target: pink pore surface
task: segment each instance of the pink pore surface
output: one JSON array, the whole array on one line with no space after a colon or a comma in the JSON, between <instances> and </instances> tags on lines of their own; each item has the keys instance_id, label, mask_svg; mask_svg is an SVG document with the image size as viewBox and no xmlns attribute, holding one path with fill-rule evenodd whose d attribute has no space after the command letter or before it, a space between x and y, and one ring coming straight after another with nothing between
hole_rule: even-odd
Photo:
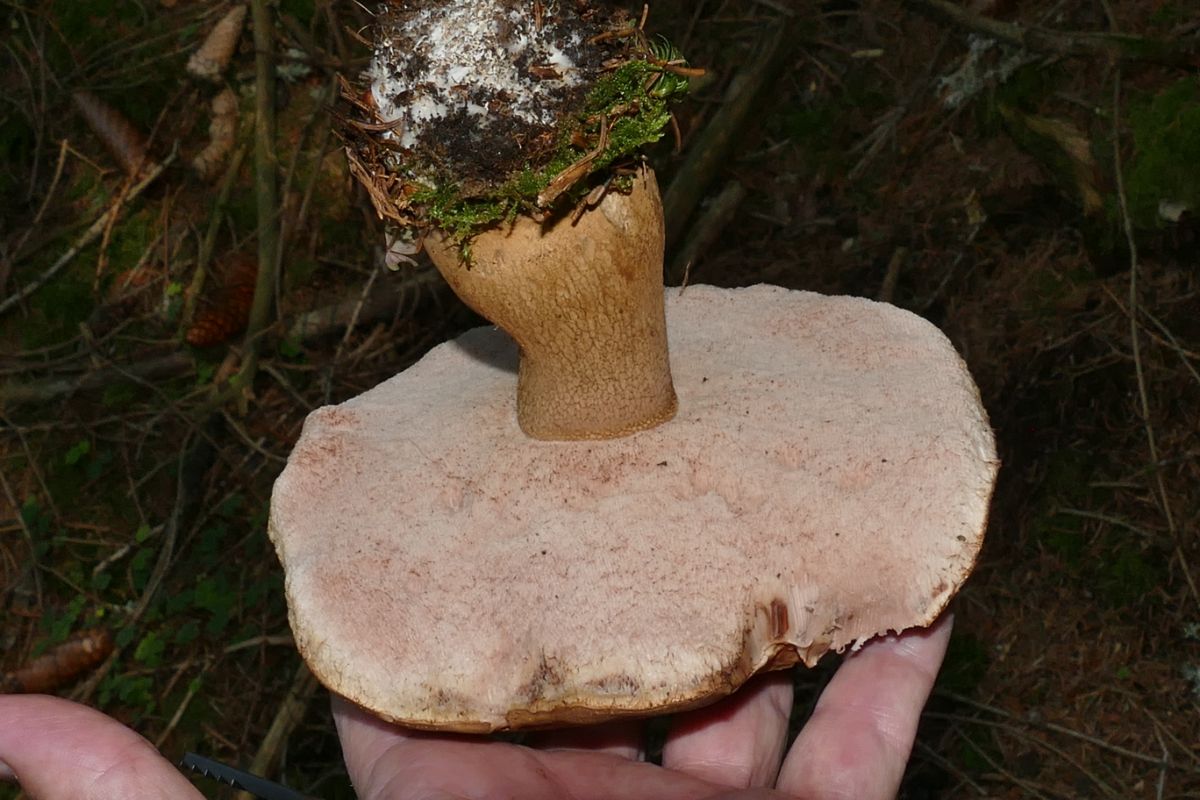
<instances>
[{"instance_id":1,"label":"pink pore surface","mask_svg":"<svg viewBox=\"0 0 1200 800\"><path fill-rule=\"evenodd\" d=\"M498 331L482 328L436 348L417 365L357 398L314 412L274 492L270 530L286 570L292 622L302 653L325 684L387 718L416 725L479 730L519 726L525 713L553 719L560 709L583 709L593 718L685 706L720 696L785 652L807 662L888 631L930 623L970 571L981 542L997 462L990 430L973 384L949 342L928 322L888 305L761 286L731 291L699 286L667 292L667 317L679 411L673 421L629 437L601 442L543 442L526 438L515 420L515 347Z\"/></svg>"}]
</instances>

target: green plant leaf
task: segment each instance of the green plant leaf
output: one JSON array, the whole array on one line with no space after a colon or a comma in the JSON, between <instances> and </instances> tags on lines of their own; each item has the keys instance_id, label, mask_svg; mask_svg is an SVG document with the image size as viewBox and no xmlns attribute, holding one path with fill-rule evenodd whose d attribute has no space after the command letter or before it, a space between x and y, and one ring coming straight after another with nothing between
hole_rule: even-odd
<instances>
[{"instance_id":1,"label":"green plant leaf","mask_svg":"<svg viewBox=\"0 0 1200 800\"><path fill-rule=\"evenodd\" d=\"M188 621L178 628L174 636L174 642L178 645L186 645L196 640L200 634L200 630L198 624L194 621Z\"/></svg>"},{"instance_id":2,"label":"green plant leaf","mask_svg":"<svg viewBox=\"0 0 1200 800\"><path fill-rule=\"evenodd\" d=\"M166 643L155 633L151 632L144 636L135 651L134 656L135 660L149 667L156 667L161 665Z\"/></svg>"},{"instance_id":3,"label":"green plant leaf","mask_svg":"<svg viewBox=\"0 0 1200 800\"><path fill-rule=\"evenodd\" d=\"M124 648L128 646L137 635L137 629L133 627L126 627L119 630L115 638L115 644L117 648Z\"/></svg>"},{"instance_id":4,"label":"green plant leaf","mask_svg":"<svg viewBox=\"0 0 1200 800\"><path fill-rule=\"evenodd\" d=\"M89 440L80 440L68 450L64 458L64 462L68 465L76 465L86 455L91 451L91 444Z\"/></svg>"}]
</instances>

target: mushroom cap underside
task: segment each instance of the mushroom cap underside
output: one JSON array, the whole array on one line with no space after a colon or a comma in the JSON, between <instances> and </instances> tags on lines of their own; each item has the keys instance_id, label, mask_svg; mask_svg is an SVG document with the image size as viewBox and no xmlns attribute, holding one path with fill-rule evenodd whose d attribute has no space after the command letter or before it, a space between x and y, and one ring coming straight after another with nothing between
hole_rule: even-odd
<instances>
[{"instance_id":1,"label":"mushroom cap underside","mask_svg":"<svg viewBox=\"0 0 1200 800\"><path fill-rule=\"evenodd\" d=\"M298 649L325 686L391 721L424 728L474 732L580 723L696 707L731 693L755 672L819 659L880 634L932 623L970 572L979 551L998 462L990 429L973 382L952 346L936 328L911 313L871 301L759 286L732 290L697 286L667 292L667 319L679 414L662 426L609 441L547 442L528 439L516 425L514 391L517 350L500 331L484 327L436 348L409 370L350 401L312 413L272 497L270 532L286 572L288 603Z\"/></svg>"}]
</instances>

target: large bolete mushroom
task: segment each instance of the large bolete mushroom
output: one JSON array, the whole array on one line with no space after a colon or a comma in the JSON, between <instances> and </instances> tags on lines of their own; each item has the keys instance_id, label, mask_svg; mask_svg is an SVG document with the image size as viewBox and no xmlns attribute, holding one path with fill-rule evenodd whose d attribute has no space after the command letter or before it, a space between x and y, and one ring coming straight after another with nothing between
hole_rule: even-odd
<instances>
[{"instance_id":1,"label":"large bolete mushroom","mask_svg":"<svg viewBox=\"0 0 1200 800\"><path fill-rule=\"evenodd\" d=\"M980 548L997 463L991 431L970 376L948 340L928 322L889 305L776 288L663 290L661 205L652 171L629 160L618 177L590 167L611 155L607 170L629 156L606 151L617 117L643 113L652 100L596 112L597 83L624 69L641 75L633 86L651 92L678 62L649 50L639 30L584 3L560 4L552 19L526 20L516 3L412 2L379 25L385 36L410 39L378 50L371 92L381 117L350 154L385 218L420 229L425 247L456 293L503 329L478 329L436 348L415 366L357 398L313 412L273 495L270 530L286 572L292 625L301 654L325 685L386 719L422 728L475 732L581 723L686 709L724 697L757 672L815 661L880 634L932 623L969 573ZM468 86L463 114L489 109L471 137L526 124L523 141L569 129L546 153L493 179L486 170L464 167L465 181L445 185L446 135L426 139L448 102L394 59L407 52L425 69L460 75L421 49L420 31L448 23L501 36L513 65L555 63L564 107L547 118L521 110L517 96ZM587 55L585 43L630 49ZM398 168L396 153L422 166ZM565 78L586 71L580 89Z\"/></svg>"}]
</instances>

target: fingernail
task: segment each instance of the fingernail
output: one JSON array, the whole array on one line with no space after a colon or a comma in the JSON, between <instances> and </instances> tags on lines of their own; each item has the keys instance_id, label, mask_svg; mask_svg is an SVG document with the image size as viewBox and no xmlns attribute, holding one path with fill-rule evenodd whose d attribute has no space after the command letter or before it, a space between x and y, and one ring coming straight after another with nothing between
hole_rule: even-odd
<instances>
[{"instance_id":1,"label":"fingernail","mask_svg":"<svg viewBox=\"0 0 1200 800\"><path fill-rule=\"evenodd\" d=\"M4 761L0 760L0 781L4 781L15 782L16 778L15 772Z\"/></svg>"}]
</instances>

